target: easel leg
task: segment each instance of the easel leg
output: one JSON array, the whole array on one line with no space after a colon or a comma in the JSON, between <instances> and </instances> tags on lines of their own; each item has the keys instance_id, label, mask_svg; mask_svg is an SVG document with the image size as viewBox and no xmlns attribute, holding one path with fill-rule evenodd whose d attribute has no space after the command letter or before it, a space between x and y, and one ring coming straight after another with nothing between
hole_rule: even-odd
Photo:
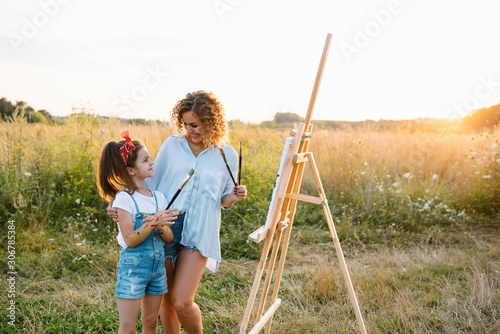
<instances>
[{"instance_id":1,"label":"easel leg","mask_svg":"<svg viewBox=\"0 0 500 334\"><path fill-rule=\"evenodd\" d=\"M275 233L273 248L269 261L266 278L263 287L262 291L262 295L257 313L257 320L260 320L264 313L264 309L271 284L271 281L273 277L273 272L272 270L275 266L277 256L279 249L280 244L282 237L282 229L278 227ZM272 299L271 303L275 301L275 299Z\"/></svg>"},{"instance_id":2,"label":"easel leg","mask_svg":"<svg viewBox=\"0 0 500 334\"><path fill-rule=\"evenodd\" d=\"M360 331L360 333L366 333L366 329L363 320L357 299L348 270L343 253L336 231L329 207L327 203L322 184L321 183L319 173L315 163L314 158L312 153L308 153L308 159L319 195L323 200L323 205L322 203L323 210L335 248L337 256L348 292L352 306L353 306Z\"/></svg>"}]
</instances>

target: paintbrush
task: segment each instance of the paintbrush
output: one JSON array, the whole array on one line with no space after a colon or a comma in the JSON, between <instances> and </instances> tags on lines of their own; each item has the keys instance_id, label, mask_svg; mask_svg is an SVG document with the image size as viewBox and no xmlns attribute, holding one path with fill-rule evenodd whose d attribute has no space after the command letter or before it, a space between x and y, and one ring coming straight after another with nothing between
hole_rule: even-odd
<instances>
[{"instance_id":1,"label":"paintbrush","mask_svg":"<svg viewBox=\"0 0 500 334\"><path fill-rule=\"evenodd\" d=\"M186 177L176 192L171 200L168 204L167 208L164 210L168 210L172 204L178 196L181 191L185 185L189 180L194 173L194 168L191 168Z\"/></svg>"},{"instance_id":2,"label":"paintbrush","mask_svg":"<svg viewBox=\"0 0 500 334\"><path fill-rule=\"evenodd\" d=\"M242 147L241 142L240 140L239 155L239 162L238 179L238 184L241 185L241 178L242 162Z\"/></svg>"},{"instance_id":3,"label":"paintbrush","mask_svg":"<svg viewBox=\"0 0 500 334\"><path fill-rule=\"evenodd\" d=\"M230 176L236 188L237 184L238 185L235 180L232 173L231 169L228 163L223 149L221 148L219 148L220 152L222 156L228 171L229 171Z\"/></svg>"}]
</instances>

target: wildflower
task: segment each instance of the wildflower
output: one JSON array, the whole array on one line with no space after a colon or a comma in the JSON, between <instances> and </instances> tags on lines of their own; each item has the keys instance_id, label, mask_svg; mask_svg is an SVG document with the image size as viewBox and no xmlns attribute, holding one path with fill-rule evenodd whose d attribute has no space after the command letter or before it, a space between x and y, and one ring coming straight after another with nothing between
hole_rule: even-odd
<instances>
[{"instance_id":1,"label":"wildflower","mask_svg":"<svg viewBox=\"0 0 500 334\"><path fill-rule=\"evenodd\" d=\"M76 204L80 204L81 200L81 198L80 200L79 198L75 200Z\"/></svg>"},{"instance_id":2,"label":"wildflower","mask_svg":"<svg viewBox=\"0 0 500 334\"><path fill-rule=\"evenodd\" d=\"M22 195L23 194L19 193L14 203L14 207L17 209L21 209L27 206L28 202L27 201Z\"/></svg>"},{"instance_id":3,"label":"wildflower","mask_svg":"<svg viewBox=\"0 0 500 334\"><path fill-rule=\"evenodd\" d=\"M430 207L429 202L426 202L423 206L420 211L423 212L421 211L426 211L430 210Z\"/></svg>"},{"instance_id":4,"label":"wildflower","mask_svg":"<svg viewBox=\"0 0 500 334\"><path fill-rule=\"evenodd\" d=\"M433 181L434 180L437 180L439 177L435 172L432 176Z\"/></svg>"},{"instance_id":5,"label":"wildflower","mask_svg":"<svg viewBox=\"0 0 500 334\"><path fill-rule=\"evenodd\" d=\"M484 179L490 179L493 177L490 175L485 175L481 177Z\"/></svg>"},{"instance_id":6,"label":"wildflower","mask_svg":"<svg viewBox=\"0 0 500 334\"><path fill-rule=\"evenodd\" d=\"M403 173L403 177L409 179L413 178L413 175L410 173L408 172L404 174Z\"/></svg>"},{"instance_id":7,"label":"wildflower","mask_svg":"<svg viewBox=\"0 0 500 334\"><path fill-rule=\"evenodd\" d=\"M28 177L33 175L29 172L27 171L23 173L25 174L24 175Z\"/></svg>"},{"instance_id":8,"label":"wildflower","mask_svg":"<svg viewBox=\"0 0 500 334\"><path fill-rule=\"evenodd\" d=\"M84 244L80 242L75 244L77 246L81 246Z\"/></svg>"}]
</instances>

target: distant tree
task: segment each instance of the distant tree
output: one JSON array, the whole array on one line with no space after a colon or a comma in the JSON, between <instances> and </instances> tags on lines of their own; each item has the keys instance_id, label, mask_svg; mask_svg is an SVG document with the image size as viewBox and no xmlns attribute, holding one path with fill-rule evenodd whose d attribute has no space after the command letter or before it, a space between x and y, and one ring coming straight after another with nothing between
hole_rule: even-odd
<instances>
[{"instance_id":1,"label":"distant tree","mask_svg":"<svg viewBox=\"0 0 500 334\"><path fill-rule=\"evenodd\" d=\"M55 119L47 110L43 109L39 110L37 110L37 112L43 115L49 123L55 123Z\"/></svg>"},{"instance_id":2,"label":"distant tree","mask_svg":"<svg viewBox=\"0 0 500 334\"><path fill-rule=\"evenodd\" d=\"M481 131L487 129L492 129L496 126L500 126L500 103L489 107L476 110L465 116L463 121L465 126L473 130Z\"/></svg>"},{"instance_id":3,"label":"distant tree","mask_svg":"<svg viewBox=\"0 0 500 334\"><path fill-rule=\"evenodd\" d=\"M24 101L17 101L15 107L15 108L19 108L17 109L27 111L31 112L35 110L34 109L28 105L28 103Z\"/></svg>"},{"instance_id":4,"label":"distant tree","mask_svg":"<svg viewBox=\"0 0 500 334\"><path fill-rule=\"evenodd\" d=\"M13 115L15 108L13 104L5 98L1 98L3 99L0 99L0 112L1 120L4 121L5 121Z\"/></svg>"},{"instance_id":5,"label":"distant tree","mask_svg":"<svg viewBox=\"0 0 500 334\"><path fill-rule=\"evenodd\" d=\"M290 123L299 122L303 121L303 117L302 119L298 114L288 112L284 113L281 113L279 112L275 114L274 118L274 122L277 123Z\"/></svg>"},{"instance_id":6,"label":"distant tree","mask_svg":"<svg viewBox=\"0 0 500 334\"><path fill-rule=\"evenodd\" d=\"M40 111L36 111L31 113L27 116L29 124L30 123L42 123L44 124L49 123L49 119L41 112Z\"/></svg>"},{"instance_id":7,"label":"distant tree","mask_svg":"<svg viewBox=\"0 0 500 334\"><path fill-rule=\"evenodd\" d=\"M28 105L28 103L24 101L17 101L16 104L13 104L8 100L4 97L5 98L0 99L0 121L7 121L13 117L17 117L16 114L17 112L22 117L26 118L29 123L45 123L52 122L53 118L48 111L44 110L40 110L36 111L35 109Z\"/></svg>"}]
</instances>

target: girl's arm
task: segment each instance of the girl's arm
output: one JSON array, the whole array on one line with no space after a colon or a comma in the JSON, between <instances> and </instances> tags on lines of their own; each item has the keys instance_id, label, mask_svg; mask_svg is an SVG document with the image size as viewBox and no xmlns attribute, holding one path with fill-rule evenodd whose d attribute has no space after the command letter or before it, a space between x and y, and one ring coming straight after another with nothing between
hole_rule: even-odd
<instances>
[{"instance_id":1,"label":"girl's arm","mask_svg":"<svg viewBox=\"0 0 500 334\"><path fill-rule=\"evenodd\" d=\"M144 221L149 224L150 227L157 227L165 225L169 226L174 224L176 219L178 218L179 212L177 208L172 208L174 209L163 210L159 210L156 214L152 216L146 215L144 217Z\"/></svg>"},{"instance_id":2,"label":"girl's arm","mask_svg":"<svg viewBox=\"0 0 500 334\"><path fill-rule=\"evenodd\" d=\"M125 242L127 246L132 248L135 247L144 241L147 237L156 227L153 228L150 223L145 223L140 227L138 229L134 229L134 225L131 213L117 207L118 221L121 232L124 237Z\"/></svg>"}]
</instances>

